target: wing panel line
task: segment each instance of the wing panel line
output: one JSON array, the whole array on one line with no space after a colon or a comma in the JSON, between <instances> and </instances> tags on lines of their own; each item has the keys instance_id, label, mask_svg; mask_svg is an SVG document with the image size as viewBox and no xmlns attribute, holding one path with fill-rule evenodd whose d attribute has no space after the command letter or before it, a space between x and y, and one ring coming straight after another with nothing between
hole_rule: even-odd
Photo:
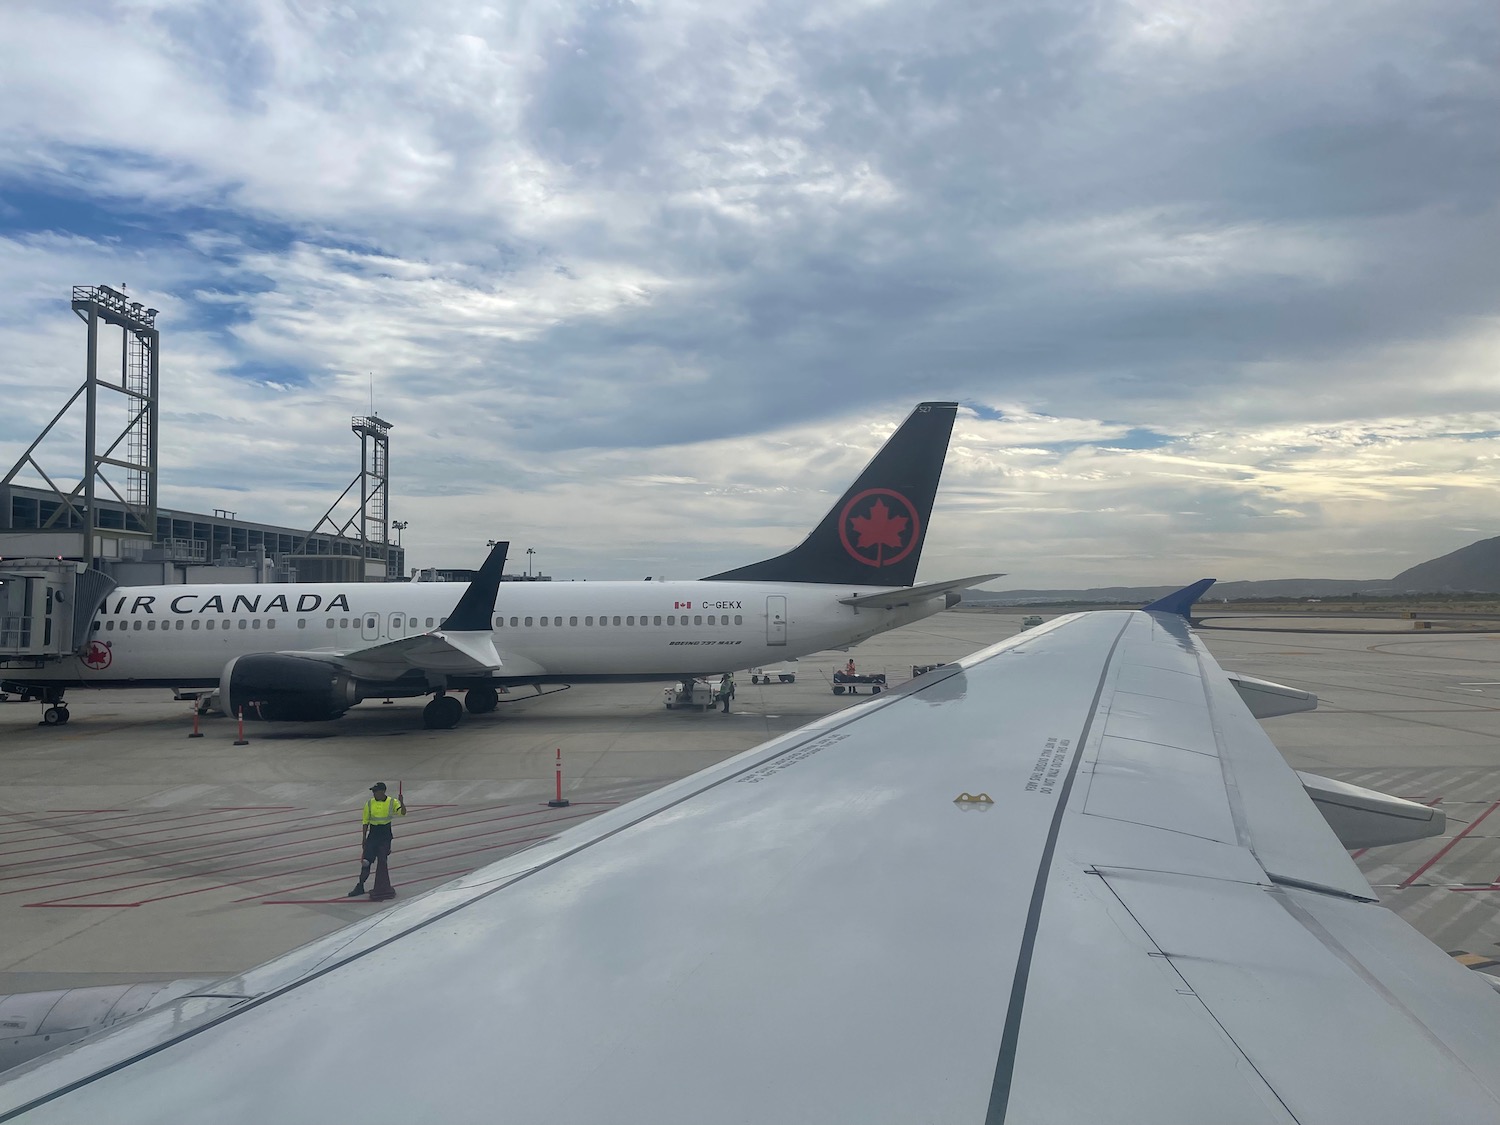
<instances>
[{"instance_id":1,"label":"wing panel line","mask_svg":"<svg viewBox=\"0 0 1500 1125\"><path fill-rule=\"evenodd\" d=\"M986 1125L1003 1125L1006 1117L1019 1039L1019 1032L1030 968L1043 903L1058 835L1084 749L1088 744L1105 686L1111 672L1116 651L1134 616L1125 614L1125 620L1108 650L1082 732L1074 745L1071 762L1055 808L1035 880L1017 961L986 1119Z\"/></svg>"}]
</instances>

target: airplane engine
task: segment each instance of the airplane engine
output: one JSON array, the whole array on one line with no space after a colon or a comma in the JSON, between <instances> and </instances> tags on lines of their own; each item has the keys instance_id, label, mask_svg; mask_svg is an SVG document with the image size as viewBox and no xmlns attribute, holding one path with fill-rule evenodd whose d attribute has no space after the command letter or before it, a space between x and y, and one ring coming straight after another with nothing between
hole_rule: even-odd
<instances>
[{"instance_id":1,"label":"airplane engine","mask_svg":"<svg viewBox=\"0 0 1500 1125\"><path fill-rule=\"evenodd\" d=\"M221 676L219 697L225 713L233 717L243 709L244 718L268 721L320 721L336 719L363 698L355 679L327 662L301 657L276 654L250 654L234 658L226 664Z\"/></svg>"}]
</instances>

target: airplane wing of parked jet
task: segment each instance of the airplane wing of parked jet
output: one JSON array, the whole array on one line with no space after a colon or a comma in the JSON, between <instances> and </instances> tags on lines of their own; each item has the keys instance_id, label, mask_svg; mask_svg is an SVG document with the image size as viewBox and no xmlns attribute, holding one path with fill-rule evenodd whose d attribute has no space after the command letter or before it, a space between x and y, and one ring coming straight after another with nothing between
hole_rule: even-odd
<instances>
[{"instance_id":1,"label":"airplane wing of parked jet","mask_svg":"<svg viewBox=\"0 0 1500 1125\"><path fill-rule=\"evenodd\" d=\"M1500 1000L1382 905L1224 673L1176 611L1161 609L1070 614L710 768L367 921L34 1063L0 1083L0 1121L324 1121L899 1122L1391 1122L1500 1120Z\"/></svg>"}]
</instances>

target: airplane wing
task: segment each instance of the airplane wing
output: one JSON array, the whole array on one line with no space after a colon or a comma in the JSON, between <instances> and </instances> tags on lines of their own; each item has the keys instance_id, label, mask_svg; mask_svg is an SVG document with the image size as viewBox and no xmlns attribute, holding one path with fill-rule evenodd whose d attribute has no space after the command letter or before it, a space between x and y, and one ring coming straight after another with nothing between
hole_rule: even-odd
<instances>
[{"instance_id":1,"label":"airplane wing","mask_svg":"<svg viewBox=\"0 0 1500 1125\"><path fill-rule=\"evenodd\" d=\"M876 606L887 609L908 605L912 602L970 588L999 577L1004 577L1004 573L994 573L916 586L895 588L875 593L849 596L838 600L843 604L857 607L866 606Z\"/></svg>"},{"instance_id":2,"label":"airplane wing","mask_svg":"<svg viewBox=\"0 0 1500 1125\"><path fill-rule=\"evenodd\" d=\"M1105 611L1064 616L860 705L824 718L332 936L36 1062L0 1083L0 1120L55 1121L361 1121L864 1122L1471 1122L1500 1120L1500 998L1382 905L1187 621L1166 611Z\"/></svg>"}]
</instances>

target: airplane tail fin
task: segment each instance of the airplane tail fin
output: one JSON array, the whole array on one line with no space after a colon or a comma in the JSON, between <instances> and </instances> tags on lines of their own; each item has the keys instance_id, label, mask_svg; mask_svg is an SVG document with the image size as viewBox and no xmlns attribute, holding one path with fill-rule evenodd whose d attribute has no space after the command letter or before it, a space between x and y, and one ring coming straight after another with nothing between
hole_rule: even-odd
<instances>
[{"instance_id":1,"label":"airplane tail fin","mask_svg":"<svg viewBox=\"0 0 1500 1125\"><path fill-rule=\"evenodd\" d=\"M734 580L892 586L910 586L914 580L958 405L952 402L920 403L803 543L785 554L710 576L706 580Z\"/></svg>"}]
</instances>

